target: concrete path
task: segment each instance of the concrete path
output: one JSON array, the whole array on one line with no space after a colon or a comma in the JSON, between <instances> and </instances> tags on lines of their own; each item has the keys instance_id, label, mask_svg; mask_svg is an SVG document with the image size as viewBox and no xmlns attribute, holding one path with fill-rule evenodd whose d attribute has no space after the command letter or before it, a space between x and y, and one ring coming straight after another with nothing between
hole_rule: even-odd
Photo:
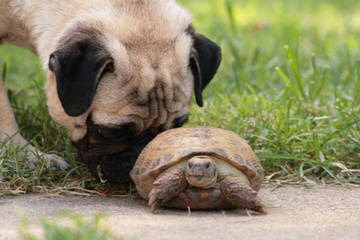
<instances>
[{"instance_id":1,"label":"concrete path","mask_svg":"<svg viewBox=\"0 0 360 240\"><path fill-rule=\"evenodd\" d=\"M144 201L137 199L114 199L94 197L83 198L79 197L49 197L42 195L29 195L17 197L10 197L0 198L0 240L9 239L16 239L16 232L18 228L19 220L17 212L22 211L26 213L34 223L34 230L39 229L35 226L38 218L42 216L53 218L59 210L70 210L85 216L91 216L97 213L106 213L105 224L112 231L128 239L151 240L155 239L174 240L194 239L198 240L227 239L258 240L262 239L273 240L302 240L306 239L317 240L360 240L360 188L347 189L335 186L319 186L308 188L287 186L275 189L268 186L261 189L260 196L268 207L269 212L268 216L250 216L242 210L198 212L194 211L188 216L188 211L166 210L161 210L156 215L150 214Z\"/></svg>"}]
</instances>

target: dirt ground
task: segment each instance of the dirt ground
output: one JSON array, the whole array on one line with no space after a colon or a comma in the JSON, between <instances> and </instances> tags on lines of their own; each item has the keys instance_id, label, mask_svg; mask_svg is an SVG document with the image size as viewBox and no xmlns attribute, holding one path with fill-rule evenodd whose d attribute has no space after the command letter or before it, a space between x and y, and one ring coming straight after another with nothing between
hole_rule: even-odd
<instances>
[{"instance_id":1,"label":"dirt ground","mask_svg":"<svg viewBox=\"0 0 360 240\"><path fill-rule=\"evenodd\" d=\"M268 207L269 214L265 216L249 216L247 212L243 210L213 211L194 211L162 210L154 215L150 213L144 201L137 199L117 199L94 197L51 197L44 195L30 195L0 198L0 240L11 239L17 239L17 231L20 221L18 216L19 212L27 213L33 223L32 228L38 231L37 222L40 217L53 218L59 210L70 210L85 216L91 216L97 213L106 213L105 225L115 233L128 239L148 240L153 239L175 240L192 239L200 240L219 239L245 239L256 240L263 239L290 240L307 239L318 240L322 239L331 240L360 240L360 188L347 189L339 186L317 186L309 188L297 186L286 186L274 189L270 186L265 186L259 194Z\"/></svg>"}]
</instances>

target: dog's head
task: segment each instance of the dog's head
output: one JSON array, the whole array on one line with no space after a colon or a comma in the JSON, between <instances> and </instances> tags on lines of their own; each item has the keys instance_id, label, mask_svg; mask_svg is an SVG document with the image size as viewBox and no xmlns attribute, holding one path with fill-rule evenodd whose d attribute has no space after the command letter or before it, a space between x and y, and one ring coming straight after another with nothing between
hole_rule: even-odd
<instances>
[{"instance_id":1,"label":"dog's head","mask_svg":"<svg viewBox=\"0 0 360 240\"><path fill-rule=\"evenodd\" d=\"M203 106L202 92L214 76L220 64L221 50L214 42L194 31L190 14L173 1L130 0L126 1L113 1L112 5L89 11L69 23L60 35L49 58L48 82L46 88L49 110L54 119L69 130L71 138L84 158L91 158L95 156L103 156L123 151L143 141L148 141L161 131L180 126L186 122L193 91L198 105Z\"/></svg>"}]
</instances>

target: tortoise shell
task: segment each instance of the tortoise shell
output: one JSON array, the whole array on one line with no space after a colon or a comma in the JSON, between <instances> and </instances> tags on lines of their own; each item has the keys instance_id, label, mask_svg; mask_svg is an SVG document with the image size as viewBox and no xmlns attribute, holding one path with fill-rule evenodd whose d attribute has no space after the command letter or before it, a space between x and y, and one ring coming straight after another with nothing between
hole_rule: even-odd
<instances>
[{"instance_id":1,"label":"tortoise shell","mask_svg":"<svg viewBox=\"0 0 360 240\"><path fill-rule=\"evenodd\" d=\"M136 185L138 191L141 197L148 200L148 194L153 188L153 183L158 176L160 174L167 169L174 166L180 162L188 159L196 155L210 155L226 162L245 174L248 178L250 185L254 190L258 191L263 180L264 172L259 160L251 148L246 141L236 134L230 131L216 128L204 127L186 127L182 128L172 129L160 134L144 148L130 174Z\"/></svg>"}]
</instances>

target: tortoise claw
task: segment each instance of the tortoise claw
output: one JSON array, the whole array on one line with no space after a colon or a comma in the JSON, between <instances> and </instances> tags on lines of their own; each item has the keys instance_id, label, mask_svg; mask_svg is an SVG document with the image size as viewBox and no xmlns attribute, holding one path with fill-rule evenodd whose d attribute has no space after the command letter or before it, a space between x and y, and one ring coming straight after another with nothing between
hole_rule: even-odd
<instances>
[{"instance_id":1,"label":"tortoise claw","mask_svg":"<svg viewBox=\"0 0 360 240\"><path fill-rule=\"evenodd\" d=\"M255 207L249 208L249 209L254 211L262 215L266 215L268 214L266 206L261 203L258 202Z\"/></svg>"},{"instance_id":2,"label":"tortoise claw","mask_svg":"<svg viewBox=\"0 0 360 240\"><path fill-rule=\"evenodd\" d=\"M159 208L160 204L160 202L155 191L153 191L157 189L153 189L150 193L149 195L149 199L148 204L150 208L150 211L153 213Z\"/></svg>"}]
</instances>

